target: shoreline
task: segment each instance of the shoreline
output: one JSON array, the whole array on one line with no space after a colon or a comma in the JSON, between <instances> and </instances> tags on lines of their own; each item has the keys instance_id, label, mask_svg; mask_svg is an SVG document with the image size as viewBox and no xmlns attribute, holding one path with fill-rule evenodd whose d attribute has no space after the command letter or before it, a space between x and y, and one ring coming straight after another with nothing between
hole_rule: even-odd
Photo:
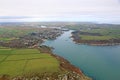
<instances>
[{"instance_id":1,"label":"shoreline","mask_svg":"<svg viewBox=\"0 0 120 80\"><path fill-rule=\"evenodd\" d=\"M62 57L54 54L51 54L51 56L55 57L59 62L60 60L60 67L61 67L69 71L73 71L71 72L78 74L81 78L81 80L91 80L93 79L87 76L78 68L70 63L69 61Z\"/></svg>"},{"instance_id":2,"label":"shoreline","mask_svg":"<svg viewBox=\"0 0 120 80\"><path fill-rule=\"evenodd\" d=\"M94 46L115 46L120 45L120 43L111 43L105 42L107 43L101 43L103 42L98 40L98 42L93 40L92 41L88 40L75 39L74 35L72 33L72 36L70 37L75 44L81 44Z\"/></svg>"},{"instance_id":3,"label":"shoreline","mask_svg":"<svg viewBox=\"0 0 120 80\"><path fill-rule=\"evenodd\" d=\"M54 57L59 62L59 66L60 72L58 72L58 75L55 77L59 76L58 77L63 75L63 77L61 77L62 79L59 78L58 80L70 80L68 79L77 80L75 79L80 80L91 80L93 79L85 75L84 74L81 70L73 65L67 60L62 57L57 55L52 52L52 48L47 46L42 46L44 47L35 46L37 47L29 48L30 49L38 49L40 52L40 48L46 48L41 51L45 51L46 52L47 50L48 53L41 52L44 54L50 54L50 56ZM15 76L12 77L12 76L6 74L0 75L0 80L18 80L31 79L40 80L40 78L39 77L43 75L40 75L39 73L35 73L35 74L33 72L33 74L29 73L31 74L23 74ZM50 74L50 75L49 74L49 72L47 75L47 72L41 74L46 74L44 75L42 76L49 75L50 76L52 77L53 74L54 76L55 72ZM63 74L60 74L61 71L66 73ZM34 75L36 74L38 74L37 75ZM50 79L45 79L48 80ZM57 75L57 71L56 73ZM48 76L47 78L49 78Z\"/></svg>"},{"instance_id":4,"label":"shoreline","mask_svg":"<svg viewBox=\"0 0 120 80\"><path fill-rule=\"evenodd\" d=\"M113 46L120 45L120 38L113 38L104 40L103 38L103 40L99 39L98 40L92 39L91 40L87 39L80 39L82 38L78 35L84 35L97 36L103 36L101 34L97 33L81 32L82 31L75 31L71 32L71 37L72 41L76 43L77 44L81 44L95 46Z\"/></svg>"},{"instance_id":5,"label":"shoreline","mask_svg":"<svg viewBox=\"0 0 120 80\"><path fill-rule=\"evenodd\" d=\"M120 44L120 43L111 43L113 44L107 43L101 44L89 43L85 43L79 42L73 39L72 40L75 44L79 44L80 46L80 44L93 46L119 46Z\"/></svg>"},{"instance_id":6,"label":"shoreline","mask_svg":"<svg viewBox=\"0 0 120 80\"><path fill-rule=\"evenodd\" d=\"M78 75L81 77L81 80L93 80L93 79L85 75L80 68L80 69L70 63L69 61L62 57L53 53L52 50L53 48L49 47L49 46L44 45L43 48L45 48L46 51L45 52L47 51L49 55L49 54L54 57L60 62L60 69L64 69L74 73ZM42 50L38 47L39 50ZM42 51L44 51L44 49ZM47 49L47 50L46 49Z\"/></svg>"}]
</instances>

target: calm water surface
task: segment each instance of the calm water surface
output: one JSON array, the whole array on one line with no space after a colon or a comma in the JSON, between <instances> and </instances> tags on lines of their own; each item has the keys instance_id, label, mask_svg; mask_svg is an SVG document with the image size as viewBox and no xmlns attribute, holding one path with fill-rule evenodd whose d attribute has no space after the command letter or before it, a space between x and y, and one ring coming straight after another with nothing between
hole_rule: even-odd
<instances>
[{"instance_id":1,"label":"calm water surface","mask_svg":"<svg viewBox=\"0 0 120 80\"><path fill-rule=\"evenodd\" d=\"M120 46L97 46L81 45L75 44L72 40L71 38L70 40L71 32L73 31L70 31L66 32L55 40L49 40L44 43L44 44L48 46L56 48L52 51L56 54L63 57L69 61L74 65L78 67L87 75L91 77L95 80L120 80Z\"/></svg>"}]
</instances>

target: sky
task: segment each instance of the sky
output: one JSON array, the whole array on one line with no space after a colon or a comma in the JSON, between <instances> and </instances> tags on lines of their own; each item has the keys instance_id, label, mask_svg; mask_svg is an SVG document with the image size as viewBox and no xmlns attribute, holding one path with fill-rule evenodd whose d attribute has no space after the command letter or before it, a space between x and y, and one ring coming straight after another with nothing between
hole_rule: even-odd
<instances>
[{"instance_id":1,"label":"sky","mask_svg":"<svg viewBox=\"0 0 120 80\"><path fill-rule=\"evenodd\" d=\"M0 22L11 22L18 21L16 22L28 21L32 22L33 21L76 21L91 22L108 23L119 23L120 25L120 0L0 0Z\"/></svg>"}]
</instances>

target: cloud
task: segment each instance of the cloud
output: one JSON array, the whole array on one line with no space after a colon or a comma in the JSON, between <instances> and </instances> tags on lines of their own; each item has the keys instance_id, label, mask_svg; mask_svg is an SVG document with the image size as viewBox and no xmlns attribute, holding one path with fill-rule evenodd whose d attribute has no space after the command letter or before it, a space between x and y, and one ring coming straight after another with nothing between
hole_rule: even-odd
<instances>
[{"instance_id":1,"label":"cloud","mask_svg":"<svg viewBox=\"0 0 120 80\"><path fill-rule=\"evenodd\" d=\"M25 16L0 16L0 19L23 19L27 18L31 18L33 17Z\"/></svg>"},{"instance_id":2,"label":"cloud","mask_svg":"<svg viewBox=\"0 0 120 80\"><path fill-rule=\"evenodd\" d=\"M110 18L112 23L113 19L115 21L119 20L120 21L119 17L120 13L120 0L0 0L0 16L12 16L14 18L20 16L26 17L27 16L43 19L49 19L49 20L54 18L56 20L62 19L62 18L66 20L70 19L74 20L77 19L77 20L82 18L86 19L90 18L94 18L92 20L100 19L110 20Z\"/></svg>"}]
</instances>

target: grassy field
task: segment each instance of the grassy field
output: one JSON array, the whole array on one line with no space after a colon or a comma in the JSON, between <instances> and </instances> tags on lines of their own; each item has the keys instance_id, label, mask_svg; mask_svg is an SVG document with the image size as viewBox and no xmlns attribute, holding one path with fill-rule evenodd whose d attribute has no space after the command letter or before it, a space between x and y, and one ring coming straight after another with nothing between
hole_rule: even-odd
<instances>
[{"instance_id":1,"label":"grassy field","mask_svg":"<svg viewBox=\"0 0 120 80\"><path fill-rule=\"evenodd\" d=\"M116 39L120 39L120 28L100 28L96 29L88 29L80 30L85 33L91 33L89 34L81 34L77 35L81 38L79 39L86 40L105 40ZM102 36L96 35L91 35L92 33L96 34L100 34Z\"/></svg>"},{"instance_id":2,"label":"grassy field","mask_svg":"<svg viewBox=\"0 0 120 80\"><path fill-rule=\"evenodd\" d=\"M22 74L33 73L39 73L48 72L52 73L50 72L55 72L59 71L59 62L53 57L49 54L42 53L41 54L39 50L35 49L14 49L4 48L0 48L0 75L6 74L11 76L24 75Z\"/></svg>"},{"instance_id":3,"label":"grassy field","mask_svg":"<svg viewBox=\"0 0 120 80\"><path fill-rule=\"evenodd\" d=\"M103 40L116 39L120 39L120 29L114 29L106 28L102 28L100 29L96 29L86 30L82 30L85 32L94 33L98 33L102 35L103 36L99 36L85 35L80 35L81 39L84 40Z\"/></svg>"},{"instance_id":4,"label":"grassy field","mask_svg":"<svg viewBox=\"0 0 120 80\"><path fill-rule=\"evenodd\" d=\"M39 30L37 28L27 27L22 27L16 26L18 27L14 26L5 27L7 26L3 27L0 27L0 40L3 41L9 41L14 39L18 39L20 37L24 35L26 35L32 32L37 31Z\"/></svg>"},{"instance_id":5,"label":"grassy field","mask_svg":"<svg viewBox=\"0 0 120 80\"><path fill-rule=\"evenodd\" d=\"M107 28L102 28L98 29L94 29L88 30L84 30L84 32L97 33L98 33L105 36L110 36L114 38L120 38L120 28L115 29Z\"/></svg>"},{"instance_id":6,"label":"grassy field","mask_svg":"<svg viewBox=\"0 0 120 80\"><path fill-rule=\"evenodd\" d=\"M112 38L109 36L96 36L84 35L80 35L80 38L83 40L108 40Z\"/></svg>"},{"instance_id":7,"label":"grassy field","mask_svg":"<svg viewBox=\"0 0 120 80\"><path fill-rule=\"evenodd\" d=\"M89 23L90 22L86 23L88 22L84 23L85 22L81 23L76 23L70 24L66 26L65 27L69 29L76 30L89 33L95 33L103 35L101 36L86 35L81 35L83 34L77 35L80 36L81 39L84 40L103 40L116 39L120 39L120 25L107 24L103 24Z\"/></svg>"}]
</instances>

